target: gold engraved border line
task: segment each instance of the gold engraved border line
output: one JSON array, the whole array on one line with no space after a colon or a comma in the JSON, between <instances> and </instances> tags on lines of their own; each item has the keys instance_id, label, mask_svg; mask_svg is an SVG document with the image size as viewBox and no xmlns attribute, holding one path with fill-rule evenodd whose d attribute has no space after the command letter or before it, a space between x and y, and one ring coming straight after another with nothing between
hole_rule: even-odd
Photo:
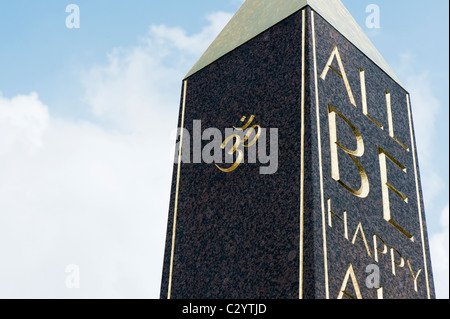
<instances>
[{"instance_id":1,"label":"gold engraved border line","mask_svg":"<svg viewBox=\"0 0 450 319\"><path fill-rule=\"evenodd\" d=\"M425 246L424 226L423 224L421 202L419 183L418 176L416 152L413 127L412 116L412 112L410 102L410 98L409 94L406 94L407 103L409 120L410 131L411 141L411 145L413 156L414 171L415 175L416 191L417 200L419 217L421 234L423 257L425 272L427 288L427 293L428 299L431 299L428 270L426 255Z\"/></svg>"},{"instance_id":2,"label":"gold engraved border line","mask_svg":"<svg viewBox=\"0 0 450 319\"><path fill-rule=\"evenodd\" d=\"M176 233L178 206L179 189L181 168L182 151L183 135L184 124L185 114L186 98L187 86L187 80L185 80L183 87L183 97L182 112L180 140L178 155L178 163L177 172L176 189L173 222L172 239L169 276L168 291L167 299L171 299L172 280L173 272L173 267L175 247Z\"/></svg>"},{"instance_id":3,"label":"gold engraved border line","mask_svg":"<svg viewBox=\"0 0 450 319\"><path fill-rule=\"evenodd\" d=\"M300 191L300 249L299 282L299 299L303 299L303 273L304 251L304 186L305 154L304 150L305 144L305 81L305 61L306 27L306 11L302 9L302 75L301 82L302 80L301 89L301 162Z\"/></svg>"},{"instance_id":4,"label":"gold engraved border line","mask_svg":"<svg viewBox=\"0 0 450 319\"><path fill-rule=\"evenodd\" d=\"M315 87L316 112L317 120L318 147L319 157L320 184L321 198L322 223L323 235L323 245L324 261L325 283L325 291L326 299L330 299L329 290L328 267L327 246L326 224L325 213L324 190L323 175L322 152L321 139L320 116L320 111L318 83L317 62L316 46L315 27L315 20L314 11L311 11L312 34L313 44L314 67Z\"/></svg>"}]
</instances>

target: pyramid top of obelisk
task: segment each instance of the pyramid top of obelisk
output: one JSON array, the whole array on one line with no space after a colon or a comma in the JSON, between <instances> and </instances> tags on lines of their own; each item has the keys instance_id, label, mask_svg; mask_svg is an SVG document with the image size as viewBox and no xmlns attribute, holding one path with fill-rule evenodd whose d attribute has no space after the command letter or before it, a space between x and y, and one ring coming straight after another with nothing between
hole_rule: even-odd
<instances>
[{"instance_id":1,"label":"pyramid top of obelisk","mask_svg":"<svg viewBox=\"0 0 450 319\"><path fill-rule=\"evenodd\" d=\"M384 59L340 0L246 0L238 11L186 76L187 78L225 55L301 9L309 5L314 10L326 20L394 80L401 85L399 80Z\"/></svg>"}]
</instances>

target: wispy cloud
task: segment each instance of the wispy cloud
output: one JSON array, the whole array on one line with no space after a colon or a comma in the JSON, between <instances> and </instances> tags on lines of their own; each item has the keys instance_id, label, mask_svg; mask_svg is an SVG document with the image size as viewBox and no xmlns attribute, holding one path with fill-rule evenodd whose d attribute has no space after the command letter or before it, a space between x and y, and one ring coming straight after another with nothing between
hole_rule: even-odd
<instances>
[{"instance_id":1,"label":"wispy cloud","mask_svg":"<svg viewBox=\"0 0 450 319\"><path fill-rule=\"evenodd\" d=\"M449 299L449 205L447 204L446 208L442 211L440 219L441 227L441 231L433 235L430 240L431 242L432 259L433 265L434 277L436 284L436 289L438 297L442 299Z\"/></svg>"},{"instance_id":2,"label":"wispy cloud","mask_svg":"<svg viewBox=\"0 0 450 319\"><path fill-rule=\"evenodd\" d=\"M42 137L48 125L49 119L48 107L43 104L36 93L32 93L29 95L21 95L17 96L12 99L8 99L2 96L0 91L0 154L10 153L13 149L21 148L32 149L41 146L42 142Z\"/></svg>"},{"instance_id":3,"label":"wispy cloud","mask_svg":"<svg viewBox=\"0 0 450 319\"><path fill-rule=\"evenodd\" d=\"M448 195L442 170L436 163L436 159L439 153L435 141L439 138L436 127L443 107L441 103L433 89L432 79L427 70L417 71L418 64L413 54L406 53L401 56L401 62L397 69L398 73L411 94L412 105L418 153L419 155L421 175L425 206L428 218L428 220L442 220L438 226L428 228L429 233L432 259L434 270L436 288L438 297L443 298L448 298L448 272L449 268L448 249ZM446 204L447 206L441 214L442 209Z\"/></svg>"},{"instance_id":4,"label":"wispy cloud","mask_svg":"<svg viewBox=\"0 0 450 319\"><path fill-rule=\"evenodd\" d=\"M50 116L49 109L35 93L8 98L0 95L0 163L2 168L0 172L0 241L9 244L0 246L2 261L0 265L0 298L74 298L158 298L161 276L173 159L174 144L169 135L177 122L182 78L230 18L231 14L219 12L208 16L208 25L198 33L190 35L182 29L159 25L150 27L148 34L134 46L112 49L103 65L88 66L80 80L85 89L84 100L90 106L96 123ZM70 263L80 266L80 289L70 290L65 287L65 269Z\"/></svg>"}]
</instances>

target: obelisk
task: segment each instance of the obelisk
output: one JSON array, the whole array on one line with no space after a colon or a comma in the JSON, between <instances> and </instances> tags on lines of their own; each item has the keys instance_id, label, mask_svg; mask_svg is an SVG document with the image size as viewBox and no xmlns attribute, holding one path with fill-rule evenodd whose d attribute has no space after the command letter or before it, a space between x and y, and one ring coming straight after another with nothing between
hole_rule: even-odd
<instances>
[{"instance_id":1,"label":"obelisk","mask_svg":"<svg viewBox=\"0 0 450 319\"><path fill-rule=\"evenodd\" d=\"M177 157L174 167L161 292L163 299L217 298L320 299L430 299L435 297L426 223L409 93L343 5L339 0L247 0L185 78L183 82L179 122L180 132L176 147ZM217 154L219 149L208 144L217 137L219 131L224 154ZM228 153L232 161L223 160ZM225 131L233 128L234 136Z\"/></svg>"}]
</instances>

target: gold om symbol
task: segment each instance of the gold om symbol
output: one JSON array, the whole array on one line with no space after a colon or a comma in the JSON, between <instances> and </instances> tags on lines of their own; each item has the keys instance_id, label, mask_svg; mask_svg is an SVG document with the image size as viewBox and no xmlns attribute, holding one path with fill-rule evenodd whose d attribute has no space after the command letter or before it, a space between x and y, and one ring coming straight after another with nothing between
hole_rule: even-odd
<instances>
[{"instance_id":1,"label":"gold om symbol","mask_svg":"<svg viewBox=\"0 0 450 319\"><path fill-rule=\"evenodd\" d=\"M234 171L242 162L244 158L244 154L242 150L238 149L241 144L245 147L249 148L257 142L261 135L262 130L260 126L256 125L250 126L255 118L253 114L249 119L245 125L239 128L233 127L235 130L243 131L249 128L244 136L243 140L239 134L232 135L225 139L221 146L222 149L225 149L226 145L233 142L235 140L233 147L228 151L229 155L237 154L236 162L232 166L228 168L221 168L216 163L216 167L222 171L228 173ZM257 131L255 138L250 142L245 144L249 139L251 135L256 129ZM247 118L245 115L241 120L241 122L245 122Z\"/></svg>"}]
</instances>

